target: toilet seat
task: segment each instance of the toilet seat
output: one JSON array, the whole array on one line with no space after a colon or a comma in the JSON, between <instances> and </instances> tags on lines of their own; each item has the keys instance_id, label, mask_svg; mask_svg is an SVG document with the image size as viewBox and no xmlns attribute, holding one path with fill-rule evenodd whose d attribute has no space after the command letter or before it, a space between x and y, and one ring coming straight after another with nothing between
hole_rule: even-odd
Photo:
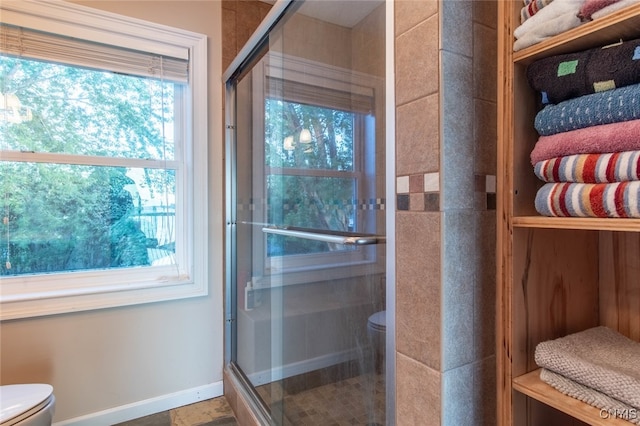
<instances>
[{"instance_id":1,"label":"toilet seat","mask_svg":"<svg viewBox=\"0 0 640 426\"><path fill-rule=\"evenodd\" d=\"M386 330L386 311L380 311L371 315L368 319L368 327L373 330L385 332Z\"/></svg>"},{"instance_id":2,"label":"toilet seat","mask_svg":"<svg viewBox=\"0 0 640 426\"><path fill-rule=\"evenodd\" d=\"M30 417L54 403L53 386L46 384L19 384L17 385L8 385L0 386L0 426L11 426Z\"/></svg>"}]
</instances>

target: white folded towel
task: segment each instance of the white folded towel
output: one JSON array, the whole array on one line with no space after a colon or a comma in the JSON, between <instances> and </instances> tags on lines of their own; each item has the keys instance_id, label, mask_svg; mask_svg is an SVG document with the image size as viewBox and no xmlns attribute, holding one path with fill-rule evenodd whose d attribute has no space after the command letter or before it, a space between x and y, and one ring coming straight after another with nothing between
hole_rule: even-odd
<instances>
[{"instance_id":1,"label":"white folded towel","mask_svg":"<svg viewBox=\"0 0 640 426\"><path fill-rule=\"evenodd\" d=\"M527 32L535 30L536 27L547 27L549 22L553 21L553 19L564 15L573 13L576 18L581 7L585 0L555 0L549 4L523 23L514 30L514 36L518 39L523 37Z\"/></svg>"}]
</instances>

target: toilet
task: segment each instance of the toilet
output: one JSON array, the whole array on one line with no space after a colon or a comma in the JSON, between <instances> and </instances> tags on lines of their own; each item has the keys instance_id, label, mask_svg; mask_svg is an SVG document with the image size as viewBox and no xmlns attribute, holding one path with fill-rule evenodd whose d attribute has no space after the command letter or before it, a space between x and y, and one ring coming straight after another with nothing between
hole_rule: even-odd
<instances>
[{"instance_id":1,"label":"toilet","mask_svg":"<svg viewBox=\"0 0 640 426\"><path fill-rule=\"evenodd\" d=\"M16 384L0 386L0 426L51 426L55 407L55 398L53 394L53 386L46 384Z\"/></svg>"},{"instance_id":2,"label":"toilet","mask_svg":"<svg viewBox=\"0 0 640 426\"><path fill-rule=\"evenodd\" d=\"M384 366L386 339L386 311L379 311L369 316L367 324L367 332L373 349L375 364L375 371L381 374L384 370Z\"/></svg>"}]
</instances>

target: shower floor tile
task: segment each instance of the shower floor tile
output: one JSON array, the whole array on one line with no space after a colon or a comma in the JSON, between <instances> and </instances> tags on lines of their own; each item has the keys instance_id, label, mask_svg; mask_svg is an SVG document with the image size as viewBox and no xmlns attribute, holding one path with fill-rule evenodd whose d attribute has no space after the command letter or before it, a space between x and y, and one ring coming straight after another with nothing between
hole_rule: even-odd
<instances>
[{"instance_id":1,"label":"shower floor tile","mask_svg":"<svg viewBox=\"0 0 640 426\"><path fill-rule=\"evenodd\" d=\"M283 394L284 408L284 424L288 426L345 426L358 425L362 426L385 425L385 385L384 376L367 374L293 393L283 389L274 384L259 387L258 392L265 401L269 401L274 393ZM282 408L280 404L271 408L276 411Z\"/></svg>"}]
</instances>

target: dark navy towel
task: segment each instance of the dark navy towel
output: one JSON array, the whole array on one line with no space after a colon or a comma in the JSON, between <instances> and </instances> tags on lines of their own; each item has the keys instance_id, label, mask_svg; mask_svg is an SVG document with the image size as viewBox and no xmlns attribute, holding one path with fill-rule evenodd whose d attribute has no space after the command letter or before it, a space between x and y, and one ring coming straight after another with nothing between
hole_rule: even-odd
<instances>
[{"instance_id":1,"label":"dark navy towel","mask_svg":"<svg viewBox=\"0 0 640 426\"><path fill-rule=\"evenodd\" d=\"M640 83L640 38L613 45L567 54L553 56L535 61L527 69L527 76L530 86L541 94L541 102L555 104L572 98Z\"/></svg>"}]
</instances>

